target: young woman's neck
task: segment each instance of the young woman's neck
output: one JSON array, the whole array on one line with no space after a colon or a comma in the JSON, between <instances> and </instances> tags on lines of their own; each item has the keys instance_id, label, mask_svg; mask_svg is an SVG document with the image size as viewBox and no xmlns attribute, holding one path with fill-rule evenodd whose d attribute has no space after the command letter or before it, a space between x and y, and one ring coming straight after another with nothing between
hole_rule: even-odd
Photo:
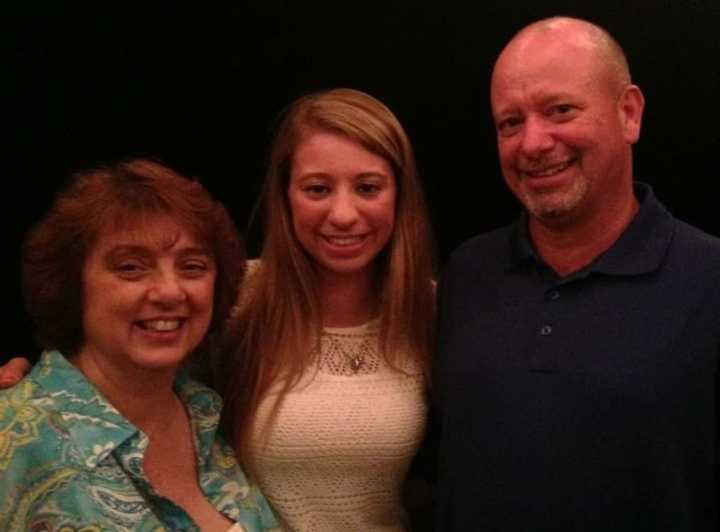
<instances>
[{"instance_id":1,"label":"young woman's neck","mask_svg":"<svg viewBox=\"0 0 720 532\"><path fill-rule=\"evenodd\" d=\"M319 290L321 303L323 326L328 327L349 327L363 324L376 316L378 309L378 295L372 270L361 274L326 274L322 276Z\"/></svg>"}]
</instances>

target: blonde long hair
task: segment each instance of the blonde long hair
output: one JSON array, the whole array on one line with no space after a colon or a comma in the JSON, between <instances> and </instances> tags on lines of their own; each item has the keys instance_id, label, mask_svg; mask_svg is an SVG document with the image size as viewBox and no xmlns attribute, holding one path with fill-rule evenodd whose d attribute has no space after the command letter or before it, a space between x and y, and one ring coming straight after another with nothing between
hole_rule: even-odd
<instances>
[{"instance_id":1,"label":"blonde long hair","mask_svg":"<svg viewBox=\"0 0 720 532\"><path fill-rule=\"evenodd\" d=\"M335 89L307 95L296 100L285 112L275 135L261 199L265 232L259 268L250 278L227 330L225 346L214 364L215 381L226 402L222 425L252 472L248 441L256 410L273 384L282 383L281 389L273 412L315 359L323 323L313 259L305 252L294 232L288 197L291 157L308 130L325 130L343 135L390 162L394 171L398 190L394 231L388 244L376 259L376 278L380 312L379 351L391 367L398 368L401 356L408 353L429 379L430 354L434 337L434 250L425 202L410 142L398 120L386 106L367 94L352 89Z\"/></svg>"}]
</instances>

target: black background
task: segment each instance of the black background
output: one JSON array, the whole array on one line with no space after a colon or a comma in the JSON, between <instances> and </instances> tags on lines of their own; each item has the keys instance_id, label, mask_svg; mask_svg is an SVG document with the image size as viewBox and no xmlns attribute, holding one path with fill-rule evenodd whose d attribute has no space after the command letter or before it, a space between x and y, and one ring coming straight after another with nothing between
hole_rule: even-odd
<instances>
[{"instance_id":1,"label":"black background","mask_svg":"<svg viewBox=\"0 0 720 532\"><path fill-rule=\"evenodd\" d=\"M409 0L378 2L312 2L265 0L218 8L153 3L136 10L124 4L55 8L55 12L5 13L2 23L9 53L3 92L7 92L3 194L5 245L6 312L1 360L14 353L36 354L27 317L22 310L18 257L24 233L46 210L71 171L129 156L152 156L200 180L229 207L240 229L245 229L261 181L274 122L280 110L301 93L340 85L365 90L388 104L403 122L414 144L431 209L441 261L465 238L512 221L519 207L504 186L498 167L488 101L489 74L495 58L506 41L523 25L542 17L563 13L587 18L608 28L626 50L635 82L643 88L647 104L641 139L636 149L636 177L653 185L659 198L680 218L720 236L720 219L717 215L720 89L720 9L716 0L644 0L568 2L514 2L506 1L423 3ZM258 234L249 232L251 251L257 252Z\"/></svg>"}]
</instances>

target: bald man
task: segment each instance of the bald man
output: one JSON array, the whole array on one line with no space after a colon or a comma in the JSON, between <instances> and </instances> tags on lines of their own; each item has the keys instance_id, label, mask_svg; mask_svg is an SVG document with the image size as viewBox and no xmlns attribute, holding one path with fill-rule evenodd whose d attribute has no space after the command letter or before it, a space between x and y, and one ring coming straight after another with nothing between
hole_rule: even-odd
<instances>
[{"instance_id":1,"label":"bald man","mask_svg":"<svg viewBox=\"0 0 720 532\"><path fill-rule=\"evenodd\" d=\"M498 152L505 181L525 209L516 224L469 240L453 254L441 282L437 376L438 408L441 425L438 531L717 531L718 485L718 370L720 354L720 241L674 218L655 197L650 187L633 180L632 147L639 138L644 105L642 92L632 81L623 51L606 31L581 19L555 18L537 22L519 31L498 57L491 80L491 105L497 131Z\"/></svg>"}]
</instances>

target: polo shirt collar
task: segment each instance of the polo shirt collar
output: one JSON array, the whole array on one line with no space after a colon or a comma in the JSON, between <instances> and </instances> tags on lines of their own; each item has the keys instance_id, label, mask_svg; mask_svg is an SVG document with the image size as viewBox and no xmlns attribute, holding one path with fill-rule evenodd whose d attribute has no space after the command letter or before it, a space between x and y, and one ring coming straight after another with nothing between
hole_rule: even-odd
<instances>
[{"instance_id":1,"label":"polo shirt collar","mask_svg":"<svg viewBox=\"0 0 720 532\"><path fill-rule=\"evenodd\" d=\"M611 275L636 275L652 272L658 269L666 254L675 230L675 221L667 209L658 201L649 185L637 181L634 186L635 195L640 205L639 210L631 222L615 243L589 265L575 274L601 273ZM538 257L531 243L528 227L528 214L524 211L512 232L510 258L507 269L517 269L531 262L542 264L542 260Z\"/></svg>"}]
</instances>

